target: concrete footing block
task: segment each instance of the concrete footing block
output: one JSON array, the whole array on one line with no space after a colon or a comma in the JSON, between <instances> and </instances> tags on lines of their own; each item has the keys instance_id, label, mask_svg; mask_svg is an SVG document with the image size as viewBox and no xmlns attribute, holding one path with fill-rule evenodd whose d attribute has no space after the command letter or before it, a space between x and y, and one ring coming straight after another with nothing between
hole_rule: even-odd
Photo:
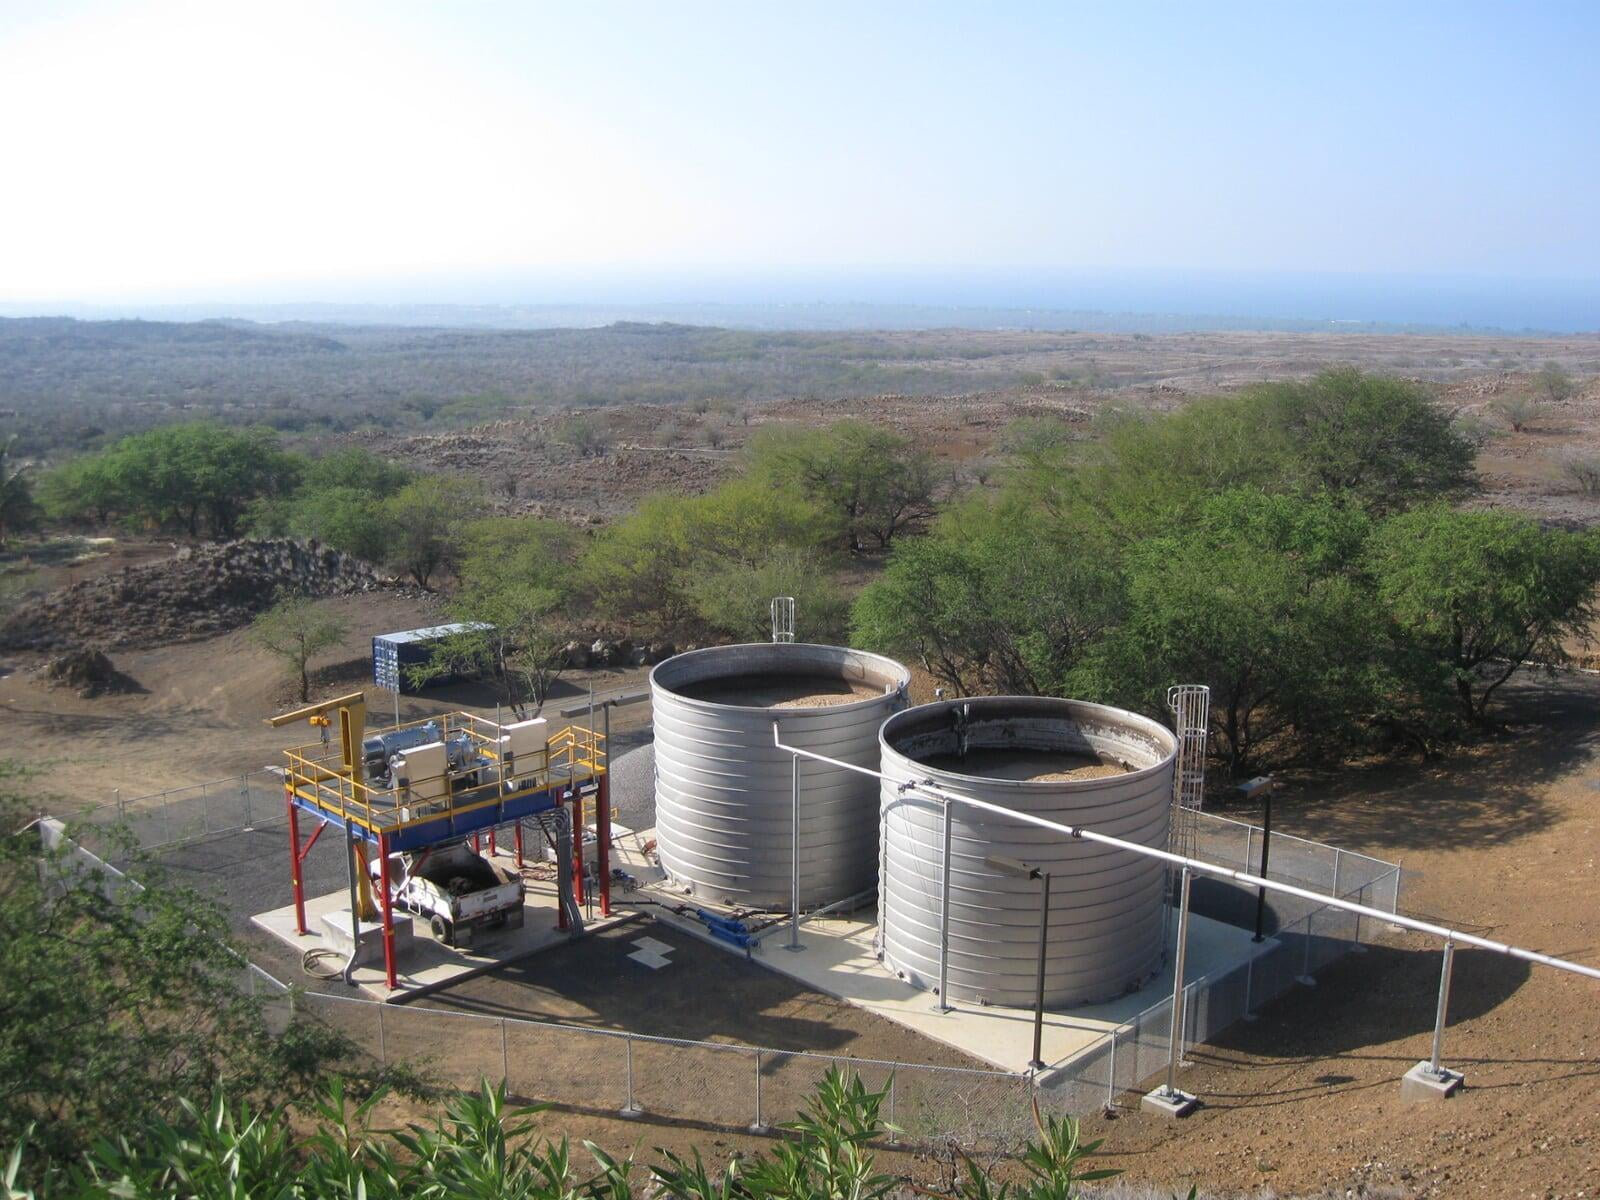
<instances>
[{"instance_id":1,"label":"concrete footing block","mask_svg":"<svg viewBox=\"0 0 1600 1200\"><path fill-rule=\"evenodd\" d=\"M1450 1098L1461 1088L1464 1080L1462 1073L1441 1067L1438 1074L1433 1073L1429 1061L1422 1061L1404 1075L1401 1082L1401 1098L1406 1101L1435 1101Z\"/></svg>"},{"instance_id":2,"label":"concrete footing block","mask_svg":"<svg viewBox=\"0 0 1600 1200\"><path fill-rule=\"evenodd\" d=\"M1141 1109L1177 1119L1186 1116L1199 1106L1199 1099L1195 1096L1178 1090L1168 1091L1164 1086L1142 1096Z\"/></svg>"}]
</instances>

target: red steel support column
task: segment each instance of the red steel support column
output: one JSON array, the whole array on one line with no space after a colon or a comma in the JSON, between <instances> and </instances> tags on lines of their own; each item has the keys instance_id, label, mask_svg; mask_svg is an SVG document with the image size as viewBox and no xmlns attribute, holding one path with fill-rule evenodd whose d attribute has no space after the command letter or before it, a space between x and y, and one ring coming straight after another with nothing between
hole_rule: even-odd
<instances>
[{"instance_id":1,"label":"red steel support column","mask_svg":"<svg viewBox=\"0 0 1600 1200\"><path fill-rule=\"evenodd\" d=\"M492 858L497 852L496 828L491 827L488 833L488 837L489 853Z\"/></svg>"},{"instance_id":2,"label":"red steel support column","mask_svg":"<svg viewBox=\"0 0 1600 1200\"><path fill-rule=\"evenodd\" d=\"M296 918L297 930L300 935L307 935L301 867L301 853L298 835L298 819L290 785L286 784L286 798L291 855L291 876Z\"/></svg>"},{"instance_id":3,"label":"red steel support column","mask_svg":"<svg viewBox=\"0 0 1600 1200\"><path fill-rule=\"evenodd\" d=\"M515 859L517 868L521 870L524 864L523 853L523 832L522 821L519 819L514 827L515 849Z\"/></svg>"},{"instance_id":4,"label":"red steel support column","mask_svg":"<svg viewBox=\"0 0 1600 1200\"><path fill-rule=\"evenodd\" d=\"M609 774L605 773L600 775L598 782L596 804L597 871L599 878L600 904L602 918L611 916L609 851L611 839L609 796Z\"/></svg>"},{"instance_id":5,"label":"red steel support column","mask_svg":"<svg viewBox=\"0 0 1600 1200\"><path fill-rule=\"evenodd\" d=\"M574 894L577 902L580 906L585 903L585 893L583 851L583 801L581 791L576 785L571 791L574 847Z\"/></svg>"},{"instance_id":6,"label":"red steel support column","mask_svg":"<svg viewBox=\"0 0 1600 1200\"><path fill-rule=\"evenodd\" d=\"M562 897L559 894L559 883L558 884L557 906L558 910L558 930L565 931L569 928L567 914ZM554 792L555 806L558 811L562 808L562 797L559 789ZM555 846L555 854L558 866L562 848ZM559 869L556 876L559 881Z\"/></svg>"},{"instance_id":7,"label":"red steel support column","mask_svg":"<svg viewBox=\"0 0 1600 1200\"><path fill-rule=\"evenodd\" d=\"M481 835L478 833L473 833L473 847L474 853L481 853L481 844L480 839Z\"/></svg>"},{"instance_id":8,"label":"red steel support column","mask_svg":"<svg viewBox=\"0 0 1600 1200\"><path fill-rule=\"evenodd\" d=\"M383 933L384 956L387 987L392 991L397 987L397 977L392 917L392 905L388 840L386 834L380 832L378 846L380 869L381 908Z\"/></svg>"}]
</instances>

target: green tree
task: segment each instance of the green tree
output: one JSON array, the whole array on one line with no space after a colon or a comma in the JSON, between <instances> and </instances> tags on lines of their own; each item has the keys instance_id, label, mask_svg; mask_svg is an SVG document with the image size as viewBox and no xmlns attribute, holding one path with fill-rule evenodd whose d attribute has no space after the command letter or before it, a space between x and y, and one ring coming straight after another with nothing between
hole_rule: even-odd
<instances>
[{"instance_id":1,"label":"green tree","mask_svg":"<svg viewBox=\"0 0 1600 1200\"><path fill-rule=\"evenodd\" d=\"M192 537L205 530L220 538L233 537L246 510L260 498L291 493L299 482L302 459L280 449L275 431L257 428L236 431L206 421L167 426L126 438L85 462L66 466L48 491L57 515L71 519L120 516L157 527L178 529Z\"/></svg>"},{"instance_id":2,"label":"green tree","mask_svg":"<svg viewBox=\"0 0 1600 1200\"><path fill-rule=\"evenodd\" d=\"M1079 538L1041 532L1026 513L1004 508L974 507L951 514L928 536L903 542L894 549L884 574L865 589L854 605L851 630L860 644L915 658L929 673L961 694L1000 693L1049 694L1063 691L1087 652L1116 620L1121 606L1122 585L1114 554L1091 530L1079 530Z\"/></svg>"},{"instance_id":3,"label":"green tree","mask_svg":"<svg viewBox=\"0 0 1600 1200\"><path fill-rule=\"evenodd\" d=\"M138 886L86 868L62 850L43 845L39 828L28 823L15 771L7 771L0 806L0 1022L0 1145L14 1145L28 1135L36 1152L65 1160L99 1142L109 1146L120 1132L140 1139L156 1122L181 1119L181 1102L221 1085L235 1095L270 1095L278 1103L300 1095L348 1044L316 1025L296 1025L281 1039L269 1033L258 1001L238 990L242 958L230 937L225 913L209 898L171 881L159 867L125 844L119 854ZM65 1189L64 1194L109 1194Z\"/></svg>"},{"instance_id":4,"label":"green tree","mask_svg":"<svg viewBox=\"0 0 1600 1200\"><path fill-rule=\"evenodd\" d=\"M1371 550L1371 564L1383 607L1406 636L1429 653L1453 693L1461 717L1481 725L1493 695L1519 667L1528 662L1560 663L1570 660L1569 643L1589 643L1600 573L1600 535L1544 529L1527 517L1500 512L1461 511L1435 505L1391 518L1378 529Z\"/></svg>"},{"instance_id":5,"label":"green tree","mask_svg":"<svg viewBox=\"0 0 1600 1200\"><path fill-rule=\"evenodd\" d=\"M1159 714L1167 687L1178 682L1207 683L1222 756L1231 772L1244 771L1288 732L1297 734L1300 750L1349 747L1386 691L1383 624L1369 585L1357 570L1370 523L1362 513L1325 501L1234 488L1203 503L1190 523L1132 546L1126 555L1127 605L1123 619L1095 650L1081 678L1088 693Z\"/></svg>"},{"instance_id":6,"label":"green tree","mask_svg":"<svg viewBox=\"0 0 1600 1200\"><path fill-rule=\"evenodd\" d=\"M459 536L464 525L478 513L482 505L481 489L473 481L446 475L426 475L409 482L386 500L383 511L392 535L386 561L410 575L419 587L427 588L437 572L455 566L461 551Z\"/></svg>"},{"instance_id":7,"label":"green tree","mask_svg":"<svg viewBox=\"0 0 1600 1200\"><path fill-rule=\"evenodd\" d=\"M1465 494L1475 485L1473 443L1421 388L1407 382L1342 370L1325 372L1310 380L1261 385L1233 395L1203 398L1174 413L1111 412L1102 418L1095 443L1038 448L1018 459L1009 492L1053 519L1076 518L1081 511L1093 512L1120 541L1131 542L1186 521L1208 497L1233 487L1302 494L1320 493L1380 515L1431 500Z\"/></svg>"},{"instance_id":8,"label":"green tree","mask_svg":"<svg viewBox=\"0 0 1600 1200\"><path fill-rule=\"evenodd\" d=\"M448 608L453 618L467 627L441 640L426 665L412 673L418 683L440 674L471 673L487 675L500 690L504 702L522 717L537 713L564 666L564 646L569 636L562 606L570 588L579 542L571 528L556 522L531 518L489 518L471 524L462 533L465 550L459 568L461 587Z\"/></svg>"},{"instance_id":9,"label":"green tree","mask_svg":"<svg viewBox=\"0 0 1600 1200\"><path fill-rule=\"evenodd\" d=\"M12 436L0 444L0 548L5 545L10 536L33 526L37 519L38 507L33 496L30 468L26 465L13 465L16 437Z\"/></svg>"},{"instance_id":10,"label":"green tree","mask_svg":"<svg viewBox=\"0 0 1600 1200\"><path fill-rule=\"evenodd\" d=\"M584 558L584 584L602 612L622 619L648 619L674 627L697 620L697 613L709 612L706 579L720 573L724 579L742 578L747 583L772 565L774 552L780 549L808 553L819 570L827 569L821 547L837 535L829 512L800 492L744 477L699 497L650 497L634 513L602 532ZM723 621L728 610L716 604L714 622Z\"/></svg>"},{"instance_id":11,"label":"green tree","mask_svg":"<svg viewBox=\"0 0 1600 1200\"><path fill-rule=\"evenodd\" d=\"M40 480L40 496L46 516L53 520L104 526L117 514L129 511L131 505L112 468L111 456L103 453L83 456L65 463L45 474Z\"/></svg>"},{"instance_id":12,"label":"green tree","mask_svg":"<svg viewBox=\"0 0 1600 1200\"><path fill-rule=\"evenodd\" d=\"M1572 378L1558 363L1552 361L1545 364L1536 376L1536 385L1545 398L1553 403L1560 403L1572 397L1578 390L1576 382Z\"/></svg>"},{"instance_id":13,"label":"green tree","mask_svg":"<svg viewBox=\"0 0 1600 1200\"><path fill-rule=\"evenodd\" d=\"M349 448L308 462L301 485L292 495L264 497L253 506L248 523L254 533L269 536L290 536L312 539L371 562L384 562L397 542L397 529L389 514L387 501L415 478L409 470L360 448Z\"/></svg>"},{"instance_id":14,"label":"green tree","mask_svg":"<svg viewBox=\"0 0 1600 1200\"><path fill-rule=\"evenodd\" d=\"M1422 387L1408 381L1365 374L1351 368L1325 371L1311 381L1263 385L1250 395L1289 440L1291 469L1302 486L1358 503L1377 514L1401 510L1425 501L1462 495L1474 488L1476 447L1456 426L1452 415L1441 409Z\"/></svg>"},{"instance_id":15,"label":"green tree","mask_svg":"<svg viewBox=\"0 0 1600 1200\"><path fill-rule=\"evenodd\" d=\"M771 599L788 595L796 599L796 622L799 640L826 643L838 641L846 631L848 606L825 558L814 549L779 545L748 561L723 560L691 575L685 593L702 625L714 634L742 642L767 641L771 633Z\"/></svg>"},{"instance_id":16,"label":"green tree","mask_svg":"<svg viewBox=\"0 0 1600 1200\"><path fill-rule=\"evenodd\" d=\"M332 452L308 462L304 474L304 489L314 492L338 488L348 488L382 500L396 493L414 478L414 472L357 446Z\"/></svg>"},{"instance_id":17,"label":"green tree","mask_svg":"<svg viewBox=\"0 0 1600 1200\"><path fill-rule=\"evenodd\" d=\"M930 452L910 439L865 422L844 421L820 430L768 430L753 439L748 454L753 478L808 497L834 515L852 551L887 548L896 536L932 518L943 477Z\"/></svg>"},{"instance_id":18,"label":"green tree","mask_svg":"<svg viewBox=\"0 0 1600 1200\"><path fill-rule=\"evenodd\" d=\"M252 640L282 661L291 681L297 685L299 701L309 701L309 664L314 657L339 645L349 631L344 623L326 614L316 601L296 594L280 600L255 620L249 630Z\"/></svg>"}]
</instances>

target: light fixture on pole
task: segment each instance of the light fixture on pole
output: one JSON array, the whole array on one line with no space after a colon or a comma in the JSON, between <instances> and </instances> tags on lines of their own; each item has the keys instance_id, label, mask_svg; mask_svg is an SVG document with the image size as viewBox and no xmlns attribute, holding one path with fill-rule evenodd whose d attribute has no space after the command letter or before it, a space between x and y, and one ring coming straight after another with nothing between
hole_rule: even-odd
<instances>
[{"instance_id":1,"label":"light fixture on pole","mask_svg":"<svg viewBox=\"0 0 1600 1200\"><path fill-rule=\"evenodd\" d=\"M1042 1035L1051 874L1039 867L1007 856L992 855L985 858L985 866L1011 877L1040 881L1041 900L1039 921L1033 1044L1032 1057L1028 1066L1036 1072L1044 1069L1045 1064L1042 1059Z\"/></svg>"}]
</instances>

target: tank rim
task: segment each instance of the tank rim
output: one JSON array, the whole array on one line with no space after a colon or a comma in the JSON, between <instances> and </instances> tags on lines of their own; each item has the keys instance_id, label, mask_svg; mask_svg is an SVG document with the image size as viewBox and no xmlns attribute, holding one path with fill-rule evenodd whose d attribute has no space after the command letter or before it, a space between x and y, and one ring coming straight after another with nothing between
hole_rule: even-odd
<instances>
[{"instance_id":1,"label":"tank rim","mask_svg":"<svg viewBox=\"0 0 1600 1200\"><path fill-rule=\"evenodd\" d=\"M713 712L736 712L769 714L774 718L841 713L878 704L890 696L908 694L911 678L910 670L903 664L884 655L843 646L820 643L789 643L755 642L704 647L674 655L653 666L646 681L652 691L658 689L671 695L675 702L696 709ZM675 686L661 681L658 676L662 669L687 659L703 656L716 657L733 651L769 647L777 645L831 651L868 660L883 667L883 674L898 678L898 685L891 691L838 704L796 708L721 703L687 696ZM719 678L713 674L698 682Z\"/></svg>"},{"instance_id":2,"label":"tank rim","mask_svg":"<svg viewBox=\"0 0 1600 1200\"><path fill-rule=\"evenodd\" d=\"M1095 702L1057 697L1031 696L982 696L939 701L907 708L885 720L879 731L881 769L887 773L887 756L891 755L926 775L930 781L1004 788L1031 795L1080 793L1122 786L1160 772L1175 760L1178 748L1176 735L1159 722L1133 711ZM897 748L890 740L892 725L910 723L916 713L928 718L937 710L950 710L965 704L1001 709L1011 705L1055 708L1063 713L1088 712L1115 718L1120 722L1156 734L1165 748L1160 758L1150 765L1118 775L1095 779L1067 780L1010 780L992 776L962 773L930 766Z\"/></svg>"}]
</instances>

